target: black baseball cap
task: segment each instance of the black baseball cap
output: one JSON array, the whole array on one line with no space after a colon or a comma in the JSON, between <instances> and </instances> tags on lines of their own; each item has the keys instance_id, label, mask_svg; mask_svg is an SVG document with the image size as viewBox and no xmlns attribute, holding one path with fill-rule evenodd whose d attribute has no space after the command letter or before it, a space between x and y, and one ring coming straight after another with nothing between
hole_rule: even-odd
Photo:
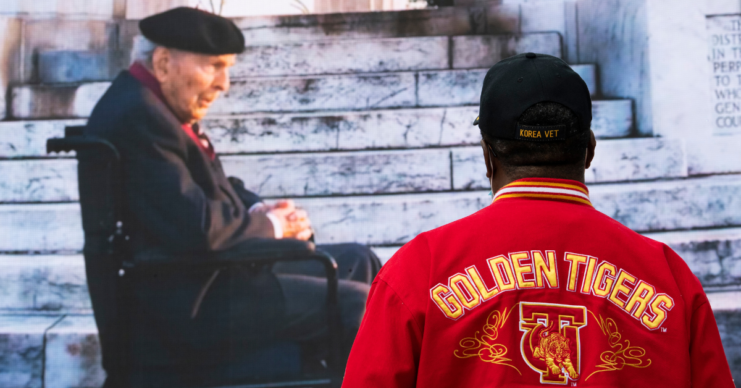
<instances>
[{"instance_id":1,"label":"black baseball cap","mask_svg":"<svg viewBox=\"0 0 741 388\"><path fill-rule=\"evenodd\" d=\"M494 65L486 74L481 95L479 115L472 124L478 125L481 131L495 138L543 142L560 141L590 129L592 117L592 107L590 94L587 85L579 75L561 59L545 54L526 53L517 55L503 60ZM540 102L551 102L558 103L570 109L579 117L579 132L569 133L564 125L541 126L523 125L518 123L518 119L525 110Z\"/></svg>"},{"instance_id":2,"label":"black baseball cap","mask_svg":"<svg viewBox=\"0 0 741 388\"><path fill-rule=\"evenodd\" d=\"M178 7L143 19L138 23L142 35L154 43L167 47L198 53L210 55L239 54L245 50L245 40L241 31L231 20L209 12L189 7Z\"/></svg>"}]
</instances>

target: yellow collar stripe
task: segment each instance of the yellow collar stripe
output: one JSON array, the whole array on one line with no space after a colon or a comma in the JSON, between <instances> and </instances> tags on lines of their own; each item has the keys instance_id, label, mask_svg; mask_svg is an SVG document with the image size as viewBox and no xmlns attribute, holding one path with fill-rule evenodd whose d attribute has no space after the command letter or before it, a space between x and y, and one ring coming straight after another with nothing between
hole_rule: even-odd
<instances>
[{"instance_id":1,"label":"yellow collar stripe","mask_svg":"<svg viewBox=\"0 0 741 388\"><path fill-rule=\"evenodd\" d=\"M588 195L588 191L581 187L580 186L560 183L548 182L524 181L516 181L503 187L527 186L534 187L540 187L544 186L549 187L555 187L576 190Z\"/></svg>"},{"instance_id":2,"label":"yellow collar stripe","mask_svg":"<svg viewBox=\"0 0 741 388\"><path fill-rule=\"evenodd\" d=\"M507 194L501 195L495 198L494 202L502 199L513 198L534 198L553 199L571 201L582 203L587 205L592 206L591 202L588 200L568 195L550 194L526 193L515 193L511 194Z\"/></svg>"}]
</instances>

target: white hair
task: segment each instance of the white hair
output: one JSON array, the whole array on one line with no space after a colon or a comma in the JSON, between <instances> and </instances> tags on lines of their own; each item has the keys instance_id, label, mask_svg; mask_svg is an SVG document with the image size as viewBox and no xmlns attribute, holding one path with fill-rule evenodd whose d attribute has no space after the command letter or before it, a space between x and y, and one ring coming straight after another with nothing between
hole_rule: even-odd
<instances>
[{"instance_id":1,"label":"white hair","mask_svg":"<svg viewBox=\"0 0 741 388\"><path fill-rule=\"evenodd\" d=\"M143 36L139 35L134 38L132 51L131 54L131 64L138 62L152 69L153 54L156 48L160 46Z\"/></svg>"}]
</instances>

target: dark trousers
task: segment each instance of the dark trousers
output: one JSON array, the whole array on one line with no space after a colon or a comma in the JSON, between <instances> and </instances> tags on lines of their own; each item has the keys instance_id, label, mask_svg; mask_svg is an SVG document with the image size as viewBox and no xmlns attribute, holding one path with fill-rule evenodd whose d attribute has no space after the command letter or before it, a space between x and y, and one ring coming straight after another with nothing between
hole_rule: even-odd
<instances>
[{"instance_id":1,"label":"dark trousers","mask_svg":"<svg viewBox=\"0 0 741 388\"><path fill-rule=\"evenodd\" d=\"M275 264L273 268L283 293L285 304L284 316L277 334L279 338L300 342L310 349L314 347L321 348L320 343L326 342L327 332L326 308L325 308L327 285L323 267L315 262L283 262ZM381 263L375 254L366 246L348 243L344 244L318 245L317 249L328 253L337 261L339 278L338 297L343 333L343 348L347 357L362 320L371 283L380 269Z\"/></svg>"}]
</instances>

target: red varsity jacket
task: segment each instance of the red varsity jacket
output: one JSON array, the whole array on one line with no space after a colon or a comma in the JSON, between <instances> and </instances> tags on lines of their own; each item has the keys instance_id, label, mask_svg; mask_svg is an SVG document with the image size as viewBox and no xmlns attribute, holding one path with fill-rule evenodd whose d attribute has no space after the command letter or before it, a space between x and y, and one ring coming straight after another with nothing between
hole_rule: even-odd
<instances>
[{"instance_id":1,"label":"red varsity jacket","mask_svg":"<svg viewBox=\"0 0 741 388\"><path fill-rule=\"evenodd\" d=\"M574 181L538 178L517 180L498 191L491 205L468 217L419 235L399 250L376 277L367 304L367 311L350 356L343 387L538 387L556 385L575 387L734 387L710 305L699 282L681 258L667 246L637 234L592 207L586 186Z\"/></svg>"}]
</instances>

